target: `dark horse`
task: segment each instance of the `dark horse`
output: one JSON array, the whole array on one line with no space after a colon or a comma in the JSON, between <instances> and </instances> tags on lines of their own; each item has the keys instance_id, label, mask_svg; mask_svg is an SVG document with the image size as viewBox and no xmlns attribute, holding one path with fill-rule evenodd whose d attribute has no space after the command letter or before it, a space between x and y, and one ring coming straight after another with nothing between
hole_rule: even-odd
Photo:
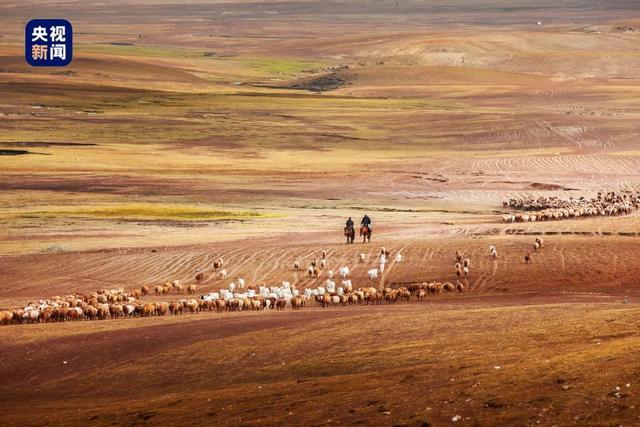
<instances>
[{"instance_id":1,"label":"dark horse","mask_svg":"<svg viewBox=\"0 0 640 427\"><path fill-rule=\"evenodd\" d=\"M371 228L367 225L363 225L360 229L360 236L363 236L363 243L370 242L372 233Z\"/></svg>"},{"instance_id":2,"label":"dark horse","mask_svg":"<svg viewBox=\"0 0 640 427\"><path fill-rule=\"evenodd\" d=\"M355 229L352 227L345 227L344 230L344 234L347 239L347 244L351 244L354 242L355 236Z\"/></svg>"}]
</instances>

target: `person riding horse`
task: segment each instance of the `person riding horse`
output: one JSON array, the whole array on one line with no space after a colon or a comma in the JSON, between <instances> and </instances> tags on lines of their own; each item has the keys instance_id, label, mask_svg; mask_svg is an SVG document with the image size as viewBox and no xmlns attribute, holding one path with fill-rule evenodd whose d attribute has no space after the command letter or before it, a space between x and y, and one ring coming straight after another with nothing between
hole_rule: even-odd
<instances>
[{"instance_id":1,"label":"person riding horse","mask_svg":"<svg viewBox=\"0 0 640 427\"><path fill-rule=\"evenodd\" d=\"M363 244L367 241L371 242L370 241L372 233L372 229L371 224L372 222L370 218L366 213L361 220L360 236L363 236Z\"/></svg>"},{"instance_id":2,"label":"person riding horse","mask_svg":"<svg viewBox=\"0 0 640 427\"><path fill-rule=\"evenodd\" d=\"M354 222L350 216L346 222L346 227L345 225L344 233L347 238L347 243L353 243L355 236Z\"/></svg>"},{"instance_id":3,"label":"person riding horse","mask_svg":"<svg viewBox=\"0 0 640 427\"><path fill-rule=\"evenodd\" d=\"M366 213L362 218L360 226L367 226L371 231L371 224L372 222L370 218Z\"/></svg>"}]
</instances>

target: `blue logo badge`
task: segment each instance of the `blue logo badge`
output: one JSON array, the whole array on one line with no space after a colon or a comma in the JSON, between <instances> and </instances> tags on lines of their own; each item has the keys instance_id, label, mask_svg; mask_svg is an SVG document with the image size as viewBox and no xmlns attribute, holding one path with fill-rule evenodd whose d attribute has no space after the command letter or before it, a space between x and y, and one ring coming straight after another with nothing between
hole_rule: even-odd
<instances>
[{"instance_id":1,"label":"blue logo badge","mask_svg":"<svg viewBox=\"0 0 640 427\"><path fill-rule=\"evenodd\" d=\"M72 27L69 21L62 19L35 19L28 22L25 28L25 57L27 62L33 66L66 66L71 62L73 53L73 32Z\"/></svg>"}]
</instances>

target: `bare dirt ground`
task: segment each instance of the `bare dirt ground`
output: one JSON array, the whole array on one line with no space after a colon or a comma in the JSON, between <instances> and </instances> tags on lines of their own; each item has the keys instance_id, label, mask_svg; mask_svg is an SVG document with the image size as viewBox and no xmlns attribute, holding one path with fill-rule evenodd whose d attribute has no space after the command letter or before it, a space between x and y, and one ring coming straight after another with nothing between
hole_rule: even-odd
<instances>
[{"instance_id":1,"label":"bare dirt ground","mask_svg":"<svg viewBox=\"0 0 640 427\"><path fill-rule=\"evenodd\" d=\"M637 140L640 129L640 10L636 1L540 1L535 4L502 0L289 2L125 1L105 2L6 1L0 3L0 154L0 207L0 308L12 308L38 298L121 286L130 289L177 279L191 284L198 270L207 276L199 291L215 290L242 276L248 283L289 281L300 288L317 286L342 265L352 268L354 286L396 286L425 281L455 281L454 252L460 249L472 262L464 293L399 304L279 312L231 313L0 327L0 421L3 425L154 424L205 425L639 425L639 323L640 215L520 224L501 224L502 200L520 196L594 197L598 190L637 191L640 187L640 161ZM23 59L22 32L26 19L61 16L75 25L75 59L63 70L29 68ZM374 243L344 246L340 232L347 215L359 219L366 211L374 220ZM404 256L374 283L366 275L382 245ZM296 260L304 266L326 248L329 264L317 280L293 269ZM223 255L230 276L224 280L212 273L212 261ZM533 254L534 237L545 238L543 250ZM489 258L488 245L497 245L499 259Z\"/></svg>"}]
</instances>

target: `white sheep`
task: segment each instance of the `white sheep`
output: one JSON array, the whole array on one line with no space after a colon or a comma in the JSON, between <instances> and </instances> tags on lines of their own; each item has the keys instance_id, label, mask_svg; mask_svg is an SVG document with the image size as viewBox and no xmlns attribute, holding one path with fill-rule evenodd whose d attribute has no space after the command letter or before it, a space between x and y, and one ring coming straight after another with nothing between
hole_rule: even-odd
<instances>
[{"instance_id":1,"label":"white sheep","mask_svg":"<svg viewBox=\"0 0 640 427\"><path fill-rule=\"evenodd\" d=\"M386 262L386 255L384 254L383 253L380 257L380 264L385 264Z\"/></svg>"},{"instance_id":2,"label":"white sheep","mask_svg":"<svg viewBox=\"0 0 640 427\"><path fill-rule=\"evenodd\" d=\"M340 267L339 272L341 277L344 278L348 277L350 275L350 271L348 267L346 266L342 266L344 267Z\"/></svg>"},{"instance_id":3,"label":"white sheep","mask_svg":"<svg viewBox=\"0 0 640 427\"><path fill-rule=\"evenodd\" d=\"M240 278L236 281L238 282L238 286L241 290L242 289L245 287L245 283L244 279Z\"/></svg>"},{"instance_id":4,"label":"white sheep","mask_svg":"<svg viewBox=\"0 0 640 427\"><path fill-rule=\"evenodd\" d=\"M323 258L320 262L320 266L321 268L325 268L326 266L326 260L324 259Z\"/></svg>"},{"instance_id":5,"label":"white sheep","mask_svg":"<svg viewBox=\"0 0 640 427\"><path fill-rule=\"evenodd\" d=\"M235 290L236 286L237 285L233 282L228 285L228 287L229 291L233 292Z\"/></svg>"},{"instance_id":6,"label":"white sheep","mask_svg":"<svg viewBox=\"0 0 640 427\"><path fill-rule=\"evenodd\" d=\"M360 253L359 256L360 263L364 263L366 259L366 255L364 253Z\"/></svg>"},{"instance_id":7,"label":"white sheep","mask_svg":"<svg viewBox=\"0 0 640 427\"><path fill-rule=\"evenodd\" d=\"M469 268L468 267L464 267L463 272L465 276L468 276L469 272Z\"/></svg>"},{"instance_id":8,"label":"white sheep","mask_svg":"<svg viewBox=\"0 0 640 427\"><path fill-rule=\"evenodd\" d=\"M220 274L219 272L221 278L224 279L227 277L227 271L228 270L224 269L220 271Z\"/></svg>"},{"instance_id":9,"label":"white sheep","mask_svg":"<svg viewBox=\"0 0 640 427\"><path fill-rule=\"evenodd\" d=\"M327 275L329 278L333 278L333 271L331 270L330 269L327 273Z\"/></svg>"},{"instance_id":10,"label":"white sheep","mask_svg":"<svg viewBox=\"0 0 640 427\"><path fill-rule=\"evenodd\" d=\"M402 257L401 253L398 253L396 256L395 261L396 263L400 263L402 261Z\"/></svg>"},{"instance_id":11,"label":"white sheep","mask_svg":"<svg viewBox=\"0 0 640 427\"><path fill-rule=\"evenodd\" d=\"M368 270L368 275L371 280L377 279L378 277L378 270L376 269L372 269Z\"/></svg>"},{"instance_id":12,"label":"white sheep","mask_svg":"<svg viewBox=\"0 0 640 427\"><path fill-rule=\"evenodd\" d=\"M381 263L379 268L381 273L384 273L385 265L384 263Z\"/></svg>"}]
</instances>

